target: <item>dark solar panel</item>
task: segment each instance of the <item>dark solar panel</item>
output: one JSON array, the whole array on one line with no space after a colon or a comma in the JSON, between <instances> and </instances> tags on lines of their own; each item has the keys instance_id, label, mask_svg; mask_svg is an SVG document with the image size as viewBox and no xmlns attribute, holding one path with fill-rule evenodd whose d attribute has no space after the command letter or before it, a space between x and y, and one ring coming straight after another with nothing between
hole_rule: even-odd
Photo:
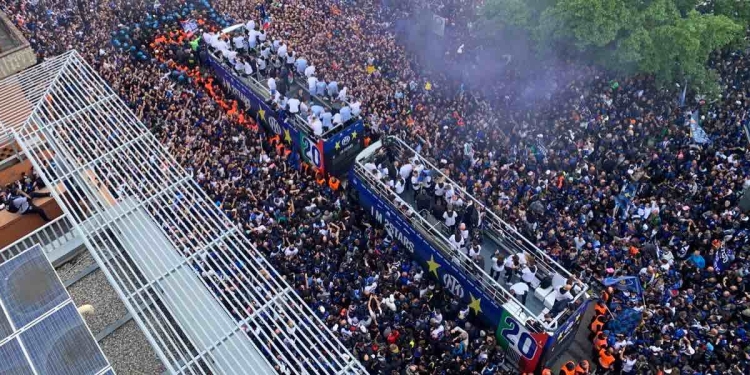
<instances>
[{"instance_id":1,"label":"dark solar panel","mask_svg":"<svg viewBox=\"0 0 750 375\"><path fill-rule=\"evenodd\" d=\"M40 374L60 375L95 374L107 367L108 363L97 344L93 339L74 305L70 303L21 334L21 338L27 349L35 367Z\"/></svg>"},{"instance_id":2,"label":"dark solar panel","mask_svg":"<svg viewBox=\"0 0 750 375\"><path fill-rule=\"evenodd\" d=\"M7 337L13 333L13 330L6 316L4 309L0 305L0 342L1 342Z\"/></svg>"},{"instance_id":3,"label":"dark solar panel","mask_svg":"<svg viewBox=\"0 0 750 375\"><path fill-rule=\"evenodd\" d=\"M0 347L0 375L33 374L32 367L39 375L62 375L95 374L107 370L106 374L114 375L107 361L52 267L38 245L0 265L0 306L5 306L5 311L0 310L0 342L10 337L12 338ZM21 345L27 350L25 355ZM5 317L10 315L10 321Z\"/></svg>"},{"instance_id":4,"label":"dark solar panel","mask_svg":"<svg viewBox=\"0 0 750 375\"><path fill-rule=\"evenodd\" d=\"M33 375L33 372L29 364L24 355L19 343L16 339L13 339L0 346L0 375Z\"/></svg>"},{"instance_id":5,"label":"dark solar panel","mask_svg":"<svg viewBox=\"0 0 750 375\"><path fill-rule=\"evenodd\" d=\"M60 282L53 268L47 260L40 247L36 246L31 249L22 253L3 264L0 268L0 297L10 318L17 328L24 326L69 298L66 291Z\"/></svg>"}]
</instances>

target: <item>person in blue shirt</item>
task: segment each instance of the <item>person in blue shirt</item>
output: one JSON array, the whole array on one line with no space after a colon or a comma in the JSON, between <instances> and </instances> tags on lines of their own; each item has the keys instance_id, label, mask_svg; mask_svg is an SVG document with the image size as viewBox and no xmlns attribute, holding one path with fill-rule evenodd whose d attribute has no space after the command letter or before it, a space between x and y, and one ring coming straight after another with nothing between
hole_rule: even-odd
<instances>
[{"instance_id":1,"label":"person in blue shirt","mask_svg":"<svg viewBox=\"0 0 750 375\"><path fill-rule=\"evenodd\" d=\"M689 261L693 263L699 269L704 269L706 266L706 262L703 256L701 255L699 250L696 250L693 254L689 259Z\"/></svg>"},{"instance_id":2,"label":"person in blue shirt","mask_svg":"<svg viewBox=\"0 0 750 375\"><path fill-rule=\"evenodd\" d=\"M324 112L324 108L322 106L315 104L317 105L312 105L310 109L314 116L320 118L323 112Z\"/></svg>"},{"instance_id":3,"label":"person in blue shirt","mask_svg":"<svg viewBox=\"0 0 750 375\"><path fill-rule=\"evenodd\" d=\"M330 129L332 126L332 120L333 114L329 111L325 111L322 115L321 120L323 124L324 129Z\"/></svg>"},{"instance_id":4,"label":"person in blue shirt","mask_svg":"<svg viewBox=\"0 0 750 375\"><path fill-rule=\"evenodd\" d=\"M316 84L316 93L314 93L318 96L322 96L326 94L325 93L327 85L324 79L321 77Z\"/></svg>"},{"instance_id":5,"label":"person in blue shirt","mask_svg":"<svg viewBox=\"0 0 750 375\"><path fill-rule=\"evenodd\" d=\"M339 112L341 116L343 122L345 123L351 119L352 118L351 109L349 106L345 106L341 108Z\"/></svg>"},{"instance_id":6,"label":"person in blue shirt","mask_svg":"<svg viewBox=\"0 0 750 375\"><path fill-rule=\"evenodd\" d=\"M301 57L297 58L294 64L298 74L304 74L305 69L307 68L308 64L307 60Z\"/></svg>"},{"instance_id":7,"label":"person in blue shirt","mask_svg":"<svg viewBox=\"0 0 750 375\"><path fill-rule=\"evenodd\" d=\"M338 84L336 81L332 81L328 83L327 88L327 94L331 99L335 98L338 94L339 90L338 89Z\"/></svg>"}]
</instances>

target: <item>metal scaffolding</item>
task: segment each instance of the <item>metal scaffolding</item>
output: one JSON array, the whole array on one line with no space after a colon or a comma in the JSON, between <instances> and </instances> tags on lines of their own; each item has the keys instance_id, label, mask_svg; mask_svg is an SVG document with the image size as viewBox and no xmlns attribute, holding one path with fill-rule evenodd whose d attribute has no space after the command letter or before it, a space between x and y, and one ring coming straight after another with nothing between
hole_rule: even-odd
<instances>
[{"instance_id":1,"label":"metal scaffolding","mask_svg":"<svg viewBox=\"0 0 750 375\"><path fill-rule=\"evenodd\" d=\"M253 246L243 232L217 207L106 83L74 50L55 59L59 65L55 77L40 80L48 84L43 92L34 91L37 100L32 113L22 127L7 121L16 140L44 181L93 256L154 348L169 372L193 374L267 372L272 368L281 373L365 373L364 368Z\"/></svg>"}]
</instances>

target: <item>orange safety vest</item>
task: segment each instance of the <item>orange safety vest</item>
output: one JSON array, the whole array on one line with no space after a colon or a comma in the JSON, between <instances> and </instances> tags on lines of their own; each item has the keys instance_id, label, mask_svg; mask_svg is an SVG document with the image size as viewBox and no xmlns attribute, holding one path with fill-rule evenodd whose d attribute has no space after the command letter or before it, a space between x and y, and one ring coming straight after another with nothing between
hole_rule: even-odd
<instances>
[{"instance_id":1,"label":"orange safety vest","mask_svg":"<svg viewBox=\"0 0 750 375\"><path fill-rule=\"evenodd\" d=\"M615 361L615 358L611 354L606 351L606 349L601 349L599 352L599 362L602 368L606 369L610 369Z\"/></svg>"},{"instance_id":2,"label":"orange safety vest","mask_svg":"<svg viewBox=\"0 0 750 375\"><path fill-rule=\"evenodd\" d=\"M600 301L601 302L597 302L595 306L595 315L602 315L606 314L607 310L606 306L604 303Z\"/></svg>"},{"instance_id":3,"label":"orange safety vest","mask_svg":"<svg viewBox=\"0 0 750 375\"><path fill-rule=\"evenodd\" d=\"M610 299L609 293L605 290L603 290L600 298L605 304L609 302L609 297Z\"/></svg>"},{"instance_id":4,"label":"orange safety vest","mask_svg":"<svg viewBox=\"0 0 750 375\"><path fill-rule=\"evenodd\" d=\"M316 177L316 180L318 184L322 186L323 185L327 182L326 181L325 177L322 173L318 173Z\"/></svg>"},{"instance_id":5,"label":"orange safety vest","mask_svg":"<svg viewBox=\"0 0 750 375\"><path fill-rule=\"evenodd\" d=\"M598 317L603 315L598 315L600 316L595 317L594 321L592 322L590 326L590 330L597 333L603 328L604 324L603 322L599 321Z\"/></svg>"},{"instance_id":6,"label":"orange safety vest","mask_svg":"<svg viewBox=\"0 0 750 375\"><path fill-rule=\"evenodd\" d=\"M366 137L364 140L364 147L368 147L369 146L371 141L370 137Z\"/></svg>"},{"instance_id":7,"label":"orange safety vest","mask_svg":"<svg viewBox=\"0 0 750 375\"><path fill-rule=\"evenodd\" d=\"M561 368L560 371L560 375L575 375L575 370L569 370L567 367L568 364L576 365L571 361L567 361Z\"/></svg>"},{"instance_id":8,"label":"orange safety vest","mask_svg":"<svg viewBox=\"0 0 750 375\"><path fill-rule=\"evenodd\" d=\"M280 141L280 137L279 135L275 135L269 139L269 142L272 146Z\"/></svg>"},{"instance_id":9,"label":"orange safety vest","mask_svg":"<svg viewBox=\"0 0 750 375\"><path fill-rule=\"evenodd\" d=\"M340 185L340 181L336 178L334 177L330 177L329 182L329 186L333 191L337 191Z\"/></svg>"},{"instance_id":10,"label":"orange safety vest","mask_svg":"<svg viewBox=\"0 0 750 375\"><path fill-rule=\"evenodd\" d=\"M276 148L276 152L278 155L282 155L281 154L284 149L284 145L282 143L278 143L275 148Z\"/></svg>"}]
</instances>

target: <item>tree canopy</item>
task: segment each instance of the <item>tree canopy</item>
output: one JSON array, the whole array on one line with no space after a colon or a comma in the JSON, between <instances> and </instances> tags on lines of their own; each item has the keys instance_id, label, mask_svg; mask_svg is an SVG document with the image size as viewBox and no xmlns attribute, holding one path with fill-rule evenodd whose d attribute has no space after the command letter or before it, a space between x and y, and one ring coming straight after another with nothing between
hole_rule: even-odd
<instances>
[{"instance_id":1,"label":"tree canopy","mask_svg":"<svg viewBox=\"0 0 750 375\"><path fill-rule=\"evenodd\" d=\"M539 53L560 53L598 64L624 74L639 73L653 74L658 82L663 85L686 81L700 92L709 94L717 90L717 76L709 67L708 61L711 53L717 50L742 43L746 25L750 22L750 2L729 0L487 0L482 13L484 23L504 29L521 30L530 36Z\"/></svg>"}]
</instances>

